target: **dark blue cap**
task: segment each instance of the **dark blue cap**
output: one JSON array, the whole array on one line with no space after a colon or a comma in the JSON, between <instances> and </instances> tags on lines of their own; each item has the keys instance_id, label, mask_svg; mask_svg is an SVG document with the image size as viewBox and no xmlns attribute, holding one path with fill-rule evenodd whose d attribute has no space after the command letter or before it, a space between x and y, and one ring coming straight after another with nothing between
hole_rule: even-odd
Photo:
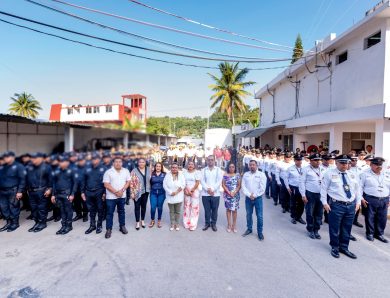
<instances>
[{"instance_id":1,"label":"dark blue cap","mask_svg":"<svg viewBox=\"0 0 390 298\"><path fill-rule=\"evenodd\" d=\"M68 156L64 154L63 155L59 155L57 158L57 159L59 162L68 161Z\"/></svg>"},{"instance_id":2,"label":"dark blue cap","mask_svg":"<svg viewBox=\"0 0 390 298\"><path fill-rule=\"evenodd\" d=\"M9 157L11 156L15 157L15 153L12 151L7 151L3 153L3 157Z\"/></svg>"},{"instance_id":3,"label":"dark blue cap","mask_svg":"<svg viewBox=\"0 0 390 298\"><path fill-rule=\"evenodd\" d=\"M37 152L32 154L31 153L31 158L44 158L47 156L43 153L41 152Z\"/></svg>"},{"instance_id":4,"label":"dark blue cap","mask_svg":"<svg viewBox=\"0 0 390 298\"><path fill-rule=\"evenodd\" d=\"M111 157L111 156L110 152L106 151L103 153L103 158L107 157Z\"/></svg>"},{"instance_id":5,"label":"dark blue cap","mask_svg":"<svg viewBox=\"0 0 390 298\"><path fill-rule=\"evenodd\" d=\"M100 159L101 158L99 154L97 153L92 153L91 158L94 159Z\"/></svg>"}]
</instances>

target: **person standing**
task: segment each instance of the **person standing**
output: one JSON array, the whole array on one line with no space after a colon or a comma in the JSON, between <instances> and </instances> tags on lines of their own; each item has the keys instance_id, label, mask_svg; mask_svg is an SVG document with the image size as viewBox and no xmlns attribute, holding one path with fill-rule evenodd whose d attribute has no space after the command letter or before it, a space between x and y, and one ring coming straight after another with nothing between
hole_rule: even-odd
<instances>
[{"instance_id":1,"label":"person standing","mask_svg":"<svg viewBox=\"0 0 390 298\"><path fill-rule=\"evenodd\" d=\"M0 209L3 217L6 221L6 225L1 228L0 232L4 231L11 232L15 230L19 227L20 204L26 184L25 178L26 174L25 168L19 163L15 161L15 153L11 151L3 152L3 158L4 164L0 166Z\"/></svg>"},{"instance_id":2,"label":"person standing","mask_svg":"<svg viewBox=\"0 0 390 298\"><path fill-rule=\"evenodd\" d=\"M223 153L222 149L218 146L216 146L213 151L214 156L217 164L217 167L221 168L222 166L223 168Z\"/></svg>"},{"instance_id":3,"label":"person standing","mask_svg":"<svg viewBox=\"0 0 390 298\"><path fill-rule=\"evenodd\" d=\"M226 170L228 170L228 166L230 162L232 157L229 149L225 146L224 150L223 151L223 157L224 163L223 168Z\"/></svg>"},{"instance_id":4,"label":"person standing","mask_svg":"<svg viewBox=\"0 0 390 298\"><path fill-rule=\"evenodd\" d=\"M207 165L202 171L201 186L202 184L202 201L205 211L205 225L202 231L206 231L210 226L215 233L217 231L216 222L217 224L219 202L220 200L220 190L223 177L222 170L218 167L215 166L215 158L212 154L207 157Z\"/></svg>"},{"instance_id":5,"label":"person standing","mask_svg":"<svg viewBox=\"0 0 390 298\"><path fill-rule=\"evenodd\" d=\"M78 180L78 189L75 195L75 199L73 201L73 205L76 215L73 219L73 222L80 220L78 219L83 219L83 223L88 221L88 213L86 203L84 199L83 201L82 195L82 191L84 188L84 178L86 167L86 160L85 155L80 153L78 156L77 162L75 166L76 171L77 170L79 182Z\"/></svg>"},{"instance_id":6,"label":"person standing","mask_svg":"<svg viewBox=\"0 0 390 298\"><path fill-rule=\"evenodd\" d=\"M104 173L103 178L104 187L106 188L106 204L107 208L106 223L106 231L105 238L107 239L111 237L113 224L113 215L116 207L117 208L120 230L123 234L127 234L128 232L125 226L125 208L126 190L130 184L130 174L127 169L122 167L122 160L120 156L115 156L113 160L113 166Z\"/></svg>"},{"instance_id":7,"label":"person standing","mask_svg":"<svg viewBox=\"0 0 390 298\"><path fill-rule=\"evenodd\" d=\"M141 228L139 227L146 228L145 222L145 218L146 210L150 188L150 183L151 175L149 167L146 166L146 159L142 157L138 159L137 167L131 172L131 178L132 192L131 196L135 203L134 205L134 209L136 221L136 229L137 231Z\"/></svg>"},{"instance_id":8,"label":"person standing","mask_svg":"<svg viewBox=\"0 0 390 298\"><path fill-rule=\"evenodd\" d=\"M161 162L157 162L154 167L152 174L151 172L150 185L151 188L150 193L151 215L151 222L148 227L151 228L155 225L155 218L156 208L158 211L158 224L157 222L158 229L162 227L161 221L163 209L163 205L166 198L166 194L163 186L163 182L165 178L166 174L163 169L163 165Z\"/></svg>"},{"instance_id":9,"label":"person standing","mask_svg":"<svg viewBox=\"0 0 390 298\"><path fill-rule=\"evenodd\" d=\"M197 169L201 169L203 166L203 161L205 154L204 150L203 150L202 146L199 146L196 151L195 153L196 157L196 163Z\"/></svg>"},{"instance_id":10,"label":"person standing","mask_svg":"<svg viewBox=\"0 0 390 298\"><path fill-rule=\"evenodd\" d=\"M289 211L290 209L290 193L288 190L289 185L285 181L288 168L290 168L293 164L291 158L292 156L290 152L286 152L284 155L284 160L279 163L277 168L275 172L275 178L280 191L279 197L282 208L282 212L285 213Z\"/></svg>"},{"instance_id":11,"label":"person standing","mask_svg":"<svg viewBox=\"0 0 390 298\"><path fill-rule=\"evenodd\" d=\"M169 209L170 211L170 222L171 224L170 231L174 230L178 231L180 230L179 225L181 208L184 197L185 180L184 175L178 171L179 167L175 162L171 166L171 170L166 176L163 182L163 186L165 190Z\"/></svg>"},{"instance_id":12,"label":"person standing","mask_svg":"<svg viewBox=\"0 0 390 298\"><path fill-rule=\"evenodd\" d=\"M388 240L384 236L384 231L386 226L389 203L390 187L390 175L382 170L382 166L385 161L386 160L380 157L376 157L371 160L370 166L370 170L365 171L361 174L360 179L361 193L360 193L365 211L365 216L366 238L370 241L374 241L374 237L380 241L388 244Z\"/></svg>"},{"instance_id":13,"label":"person standing","mask_svg":"<svg viewBox=\"0 0 390 298\"><path fill-rule=\"evenodd\" d=\"M349 251L348 247L350 239L351 231L355 213L360 208L360 193L358 181L352 177L351 173L347 171L350 160L349 155L340 155L336 157L336 168L328 169L324 174L321 186L321 201L325 210L329 213L328 217L329 223L329 231L331 251L331 255L336 258L339 258L339 252L353 259L357 259L356 255Z\"/></svg>"},{"instance_id":14,"label":"person standing","mask_svg":"<svg viewBox=\"0 0 390 298\"><path fill-rule=\"evenodd\" d=\"M227 231L229 233L232 231L237 234L236 221L237 223L237 212L239 208L240 193L241 185L241 176L236 171L236 167L234 163L230 163L228 167L228 171L223 177L222 186L224 190L224 197L226 212L227 220L228 224Z\"/></svg>"},{"instance_id":15,"label":"person standing","mask_svg":"<svg viewBox=\"0 0 390 298\"><path fill-rule=\"evenodd\" d=\"M27 174L26 177L26 184L29 197L32 214L35 222L34 226L27 231L31 232L39 232L47 227L48 203L51 195L52 189L52 172L50 167L51 166L44 162L44 153L36 153L31 155L31 164L26 167Z\"/></svg>"},{"instance_id":16,"label":"person standing","mask_svg":"<svg viewBox=\"0 0 390 298\"><path fill-rule=\"evenodd\" d=\"M357 166L358 161L358 157L356 154L352 154L351 156L350 154L351 161L349 165L349 170L355 177L352 178L356 178L359 182L360 184L360 174L362 173L361 169ZM363 225L358 221L360 210L360 209L356 212L353 224L354 225L360 228L363 228Z\"/></svg>"},{"instance_id":17,"label":"person standing","mask_svg":"<svg viewBox=\"0 0 390 298\"><path fill-rule=\"evenodd\" d=\"M266 177L264 173L258 170L257 164L255 160L251 160L249 163L249 167L250 171L246 172L243 176L242 183L242 188L243 192L246 197L245 201L247 221L247 229L242 236L244 237L252 233L253 220L252 216L254 208L256 212L258 240L260 241L264 240L263 231L263 205L262 196L265 192L266 186Z\"/></svg>"},{"instance_id":18,"label":"person standing","mask_svg":"<svg viewBox=\"0 0 390 298\"><path fill-rule=\"evenodd\" d=\"M310 163L311 164L302 169L302 174L299 185L299 191L302 197L305 206L307 227L308 234L311 239L321 239L319 232L322 221L323 206L321 202L321 185L323 173L322 169L320 166L320 162L322 159L320 154L316 153L309 156Z\"/></svg>"},{"instance_id":19,"label":"person standing","mask_svg":"<svg viewBox=\"0 0 390 298\"><path fill-rule=\"evenodd\" d=\"M192 231L196 230L198 222L199 214L200 195L198 189L200 182L201 176L200 172L196 170L194 161L188 162L187 170L184 170L183 173L185 179L184 198L184 202L183 223L184 227Z\"/></svg>"}]
</instances>

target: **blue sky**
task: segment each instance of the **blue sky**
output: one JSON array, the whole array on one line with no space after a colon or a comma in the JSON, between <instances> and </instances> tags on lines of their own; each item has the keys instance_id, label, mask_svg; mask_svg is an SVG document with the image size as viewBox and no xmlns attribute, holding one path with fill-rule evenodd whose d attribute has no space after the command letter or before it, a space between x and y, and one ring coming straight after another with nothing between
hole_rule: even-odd
<instances>
[{"instance_id":1,"label":"blue sky","mask_svg":"<svg viewBox=\"0 0 390 298\"><path fill-rule=\"evenodd\" d=\"M206 116L211 94L208 85L212 83L207 73L216 71L163 64L110 53L45 36L0 22L0 36L2 41L0 49L0 113L6 113L12 95L16 92L28 92L41 102L43 109L39 118L48 118L51 103L78 104L99 104L119 102L122 94L140 93L148 97L149 114L160 116ZM302 35L304 46L307 50L314 45L314 41L322 38L332 32L339 34L364 17L364 12L376 4L379 0L303 0L299 1L229 0L139 0L145 3L204 23L272 42L292 46L298 33ZM250 48L201 39L148 27L57 4L49 0L35 0L105 24L142 35L190 47L236 55L270 58L289 57L291 54ZM39 21L123 42L170 51L176 50L129 37L46 10L22 0L1 0L0 10ZM126 0L104 1L68 0L68 2L128 17L207 35L249 43L253 42L204 28L136 5ZM163 54L151 53L88 39L57 31L4 16L0 18L67 37L131 53L157 58L217 67L218 62L171 57ZM251 71L246 79L258 82L251 92L258 89L276 75L281 70ZM285 62L248 65L258 68L285 65ZM247 98L247 103L253 106L257 104L253 98ZM192 52L179 51L188 54Z\"/></svg>"}]
</instances>

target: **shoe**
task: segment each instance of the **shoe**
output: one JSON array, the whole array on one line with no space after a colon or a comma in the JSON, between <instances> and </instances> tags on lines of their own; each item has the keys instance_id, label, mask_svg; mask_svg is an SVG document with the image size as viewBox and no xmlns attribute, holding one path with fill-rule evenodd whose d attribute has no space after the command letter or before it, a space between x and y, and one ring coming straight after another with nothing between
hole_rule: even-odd
<instances>
[{"instance_id":1,"label":"shoe","mask_svg":"<svg viewBox=\"0 0 390 298\"><path fill-rule=\"evenodd\" d=\"M10 220L7 220L6 224L1 228L0 227L0 232L6 231L11 224Z\"/></svg>"},{"instance_id":2,"label":"shoe","mask_svg":"<svg viewBox=\"0 0 390 298\"><path fill-rule=\"evenodd\" d=\"M39 224L40 223L36 222L33 227L32 227L27 231L29 232L33 232L35 229Z\"/></svg>"},{"instance_id":3,"label":"shoe","mask_svg":"<svg viewBox=\"0 0 390 298\"><path fill-rule=\"evenodd\" d=\"M314 235L316 239L321 239L321 237L319 233L318 232L314 232Z\"/></svg>"},{"instance_id":4,"label":"shoe","mask_svg":"<svg viewBox=\"0 0 390 298\"><path fill-rule=\"evenodd\" d=\"M56 235L62 235L64 231L66 228L66 227L67 226L63 225L60 230L59 229L56 233Z\"/></svg>"},{"instance_id":5,"label":"shoe","mask_svg":"<svg viewBox=\"0 0 390 298\"><path fill-rule=\"evenodd\" d=\"M72 223L68 224L62 233L62 235L64 235L68 233L72 230L73 230L72 224L70 224Z\"/></svg>"},{"instance_id":6,"label":"shoe","mask_svg":"<svg viewBox=\"0 0 390 298\"><path fill-rule=\"evenodd\" d=\"M363 228L363 224L361 224L361 223L357 221L353 223L354 225L358 227Z\"/></svg>"},{"instance_id":7,"label":"shoe","mask_svg":"<svg viewBox=\"0 0 390 298\"><path fill-rule=\"evenodd\" d=\"M112 230L111 229L107 229L105 234L105 238L107 239L111 237Z\"/></svg>"},{"instance_id":8,"label":"shoe","mask_svg":"<svg viewBox=\"0 0 390 298\"><path fill-rule=\"evenodd\" d=\"M178 226L176 226L175 230L178 231L180 230L180 227Z\"/></svg>"},{"instance_id":9,"label":"shoe","mask_svg":"<svg viewBox=\"0 0 390 298\"><path fill-rule=\"evenodd\" d=\"M263 241L264 240L264 236L261 232L261 234L258 234L258 239L259 241Z\"/></svg>"},{"instance_id":10,"label":"shoe","mask_svg":"<svg viewBox=\"0 0 390 298\"><path fill-rule=\"evenodd\" d=\"M11 225L8 227L7 232L12 232L16 230L19 226L19 222L17 221L11 222Z\"/></svg>"},{"instance_id":11,"label":"shoe","mask_svg":"<svg viewBox=\"0 0 390 298\"><path fill-rule=\"evenodd\" d=\"M98 234L102 233L102 226L97 226L96 230L96 234Z\"/></svg>"},{"instance_id":12,"label":"shoe","mask_svg":"<svg viewBox=\"0 0 390 298\"><path fill-rule=\"evenodd\" d=\"M389 242L386 238L385 239L383 235L379 235L381 236L376 236L375 238L384 243L388 243Z\"/></svg>"},{"instance_id":13,"label":"shoe","mask_svg":"<svg viewBox=\"0 0 390 298\"><path fill-rule=\"evenodd\" d=\"M315 239L316 238L314 232L309 232L308 236L312 239Z\"/></svg>"},{"instance_id":14,"label":"shoe","mask_svg":"<svg viewBox=\"0 0 390 298\"><path fill-rule=\"evenodd\" d=\"M374 239L373 235L366 235L366 239L370 241L374 241Z\"/></svg>"},{"instance_id":15,"label":"shoe","mask_svg":"<svg viewBox=\"0 0 390 298\"><path fill-rule=\"evenodd\" d=\"M217 232L217 228L216 225L211 225L212 230L215 232Z\"/></svg>"},{"instance_id":16,"label":"shoe","mask_svg":"<svg viewBox=\"0 0 390 298\"><path fill-rule=\"evenodd\" d=\"M208 224L206 224L203 228L202 230L205 231L209 229L210 225Z\"/></svg>"},{"instance_id":17,"label":"shoe","mask_svg":"<svg viewBox=\"0 0 390 298\"><path fill-rule=\"evenodd\" d=\"M242 233L242 237L245 237L251 234L253 232L251 230L247 229L244 233L243 235Z\"/></svg>"},{"instance_id":18,"label":"shoe","mask_svg":"<svg viewBox=\"0 0 390 298\"><path fill-rule=\"evenodd\" d=\"M230 227L228 227L227 230L228 233L232 233L230 232L232 231Z\"/></svg>"},{"instance_id":19,"label":"shoe","mask_svg":"<svg viewBox=\"0 0 390 298\"><path fill-rule=\"evenodd\" d=\"M355 237L351 234L350 236L350 240L353 241L357 241L356 237Z\"/></svg>"},{"instance_id":20,"label":"shoe","mask_svg":"<svg viewBox=\"0 0 390 298\"><path fill-rule=\"evenodd\" d=\"M233 232L236 233L239 231L235 228L233 228Z\"/></svg>"},{"instance_id":21,"label":"shoe","mask_svg":"<svg viewBox=\"0 0 390 298\"><path fill-rule=\"evenodd\" d=\"M340 257L339 252L337 249L333 248L332 247L331 254L332 256L336 258L339 258Z\"/></svg>"},{"instance_id":22,"label":"shoe","mask_svg":"<svg viewBox=\"0 0 390 298\"><path fill-rule=\"evenodd\" d=\"M59 222L61 219L61 217L57 217L59 218L54 218L54 222Z\"/></svg>"},{"instance_id":23,"label":"shoe","mask_svg":"<svg viewBox=\"0 0 390 298\"><path fill-rule=\"evenodd\" d=\"M274 205L277 206L277 202L274 202Z\"/></svg>"},{"instance_id":24,"label":"shoe","mask_svg":"<svg viewBox=\"0 0 390 298\"><path fill-rule=\"evenodd\" d=\"M85 232L85 234L89 234L96 230L96 226L92 225L90 225L90 226Z\"/></svg>"},{"instance_id":25,"label":"shoe","mask_svg":"<svg viewBox=\"0 0 390 298\"><path fill-rule=\"evenodd\" d=\"M54 220L54 216L50 216L52 217L47 218L47 221L53 221Z\"/></svg>"},{"instance_id":26,"label":"shoe","mask_svg":"<svg viewBox=\"0 0 390 298\"><path fill-rule=\"evenodd\" d=\"M135 228L137 231L141 229L140 228L139 223L137 223Z\"/></svg>"},{"instance_id":27,"label":"shoe","mask_svg":"<svg viewBox=\"0 0 390 298\"><path fill-rule=\"evenodd\" d=\"M301 218L300 218L296 221L298 222L305 225L306 223L306 221Z\"/></svg>"},{"instance_id":28,"label":"shoe","mask_svg":"<svg viewBox=\"0 0 390 298\"><path fill-rule=\"evenodd\" d=\"M126 200L125 204L128 205L130 204L130 199L128 198L126 198Z\"/></svg>"},{"instance_id":29,"label":"shoe","mask_svg":"<svg viewBox=\"0 0 390 298\"><path fill-rule=\"evenodd\" d=\"M294 219L291 219L291 223L296 224L298 222Z\"/></svg>"},{"instance_id":30,"label":"shoe","mask_svg":"<svg viewBox=\"0 0 390 298\"><path fill-rule=\"evenodd\" d=\"M83 218L81 214L77 215L72 219L73 222L78 221L78 220Z\"/></svg>"},{"instance_id":31,"label":"shoe","mask_svg":"<svg viewBox=\"0 0 390 298\"><path fill-rule=\"evenodd\" d=\"M157 226L158 228L162 228L162 225L161 220L158 220Z\"/></svg>"},{"instance_id":32,"label":"shoe","mask_svg":"<svg viewBox=\"0 0 390 298\"><path fill-rule=\"evenodd\" d=\"M33 218L33 215L31 214L25 219L30 220L34 219Z\"/></svg>"},{"instance_id":33,"label":"shoe","mask_svg":"<svg viewBox=\"0 0 390 298\"><path fill-rule=\"evenodd\" d=\"M83 216L83 222L88 222L88 215L84 215L86 216Z\"/></svg>"},{"instance_id":34,"label":"shoe","mask_svg":"<svg viewBox=\"0 0 390 298\"><path fill-rule=\"evenodd\" d=\"M172 231L174 230L174 226L171 226L169 230Z\"/></svg>"},{"instance_id":35,"label":"shoe","mask_svg":"<svg viewBox=\"0 0 390 298\"><path fill-rule=\"evenodd\" d=\"M155 224L155 221L153 220L152 219L148 227L151 228L153 228Z\"/></svg>"},{"instance_id":36,"label":"shoe","mask_svg":"<svg viewBox=\"0 0 390 298\"><path fill-rule=\"evenodd\" d=\"M33 232L39 232L46 228L47 226L47 224L45 223L40 223L34 230Z\"/></svg>"},{"instance_id":37,"label":"shoe","mask_svg":"<svg viewBox=\"0 0 390 298\"><path fill-rule=\"evenodd\" d=\"M125 226L121 226L120 229L120 230L122 233L123 234L128 234L128 231Z\"/></svg>"},{"instance_id":38,"label":"shoe","mask_svg":"<svg viewBox=\"0 0 390 298\"><path fill-rule=\"evenodd\" d=\"M282 213L286 213L287 211L284 207L282 210Z\"/></svg>"},{"instance_id":39,"label":"shoe","mask_svg":"<svg viewBox=\"0 0 390 298\"><path fill-rule=\"evenodd\" d=\"M348 250L341 250L341 248L339 252L353 259L357 259L357 256Z\"/></svg>"}]
</instances>

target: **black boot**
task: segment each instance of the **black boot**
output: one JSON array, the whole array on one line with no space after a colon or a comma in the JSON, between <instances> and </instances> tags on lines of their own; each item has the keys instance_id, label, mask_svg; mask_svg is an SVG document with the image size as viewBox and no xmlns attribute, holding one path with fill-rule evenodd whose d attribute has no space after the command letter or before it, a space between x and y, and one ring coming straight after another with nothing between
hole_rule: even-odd
<instances>
[{"instance_id":1,"label":"black boot","mask_svg":"<svg viewBox=\"0 0 390 298\"><path fill-rule=\"evenodd\" d=\"M11 224L11 221L7 219L6 223L1 229L0 227L0 232L6 231Z\"/></svg>"},{"instance_id":2,"label":"black boot","mask_svg":"<svg viewBox=\"0 0 390 298\"><path fill-rule=\"evenodd\" d=\"M89 234L95 230L96 230L96 227L95 223L91 223L90 227L85 231L85 234Z\"/></svg>"},{"instance_id":3,"label":"black boot","mask_svg":"<svg viewBox=\"0 0 390 298\"><path fill-rule=\"evenodd\" d=\"M36 228L35 228L33 232L39 232L46 228L47 226L46 222L42 222L38 224Z\"/></svg>"},{"instance_id":4,"label":"black boot","mask_svg":"<svg viewBox=\"0 0 390 298\"><path fill-rule=\"evenodd\" d=\"M62 224L61 229L56 232L57 235L62 235L65 229L66 229L66 225L64 224Z\"/></svg>"},{"instance_id":5,"label":"black boot","mask_svg":"<svg viewBox=\"0 0 390 298\"><path fill-rule=\"evenodd\" d=\"M87 212L83 214L83 222L87 222L88 220L88 213Z\"/></svg>"},{"instance_id":6,"label":"black boot","mask_svg":"<svg viewBox=\"0 0 390 298\"><path fill-rule=\"evenodd\" d=\"M73 222L69 222L66 226L66 227L62 234L64 235L68 233L72 230L73 230L72 223Z\"/></svg>"},{"instance_id":7,"label":"black boot","mask_svg":"<svg viewBox=\"0 0 390 298\"><path fill-rule=\"evenodd\" d=\"M33 232L35 229L39 224L39 223L40 222L36 221L33 227L32 227L27 231L29 232Z\"/></svg>"},{"instance_id":8,"label":"black boot","mask_svg":"<svg viewBox=\"0 0 390 298\"><path fill-rule=\"evenodd\" d=\"M12 232L16 230L19 226L19 219L13 219L15 220L11 220L11 225L8 227L7 232Z\"/></svg>"},{"instance_id":9,"label":"black boot","mask_svg":"<svg viewBox=\"0 0 390 298\"><path fill-rule=\"evenodd\" d=\"M97 223L96 234L100 234L102 231L102 223L100 222Z\"/></svg>"},{"instance_id":10,"label":"black boot","mask_svg":"<svg viewBox=\"0 0 390 298\"><path fill-rule=\"evenodd\" d=\"M72 222L78 221L78 220L83 218L81 214L77 214L73 219L72 221L74 221Z\"/></svg>"}]
</instances>

